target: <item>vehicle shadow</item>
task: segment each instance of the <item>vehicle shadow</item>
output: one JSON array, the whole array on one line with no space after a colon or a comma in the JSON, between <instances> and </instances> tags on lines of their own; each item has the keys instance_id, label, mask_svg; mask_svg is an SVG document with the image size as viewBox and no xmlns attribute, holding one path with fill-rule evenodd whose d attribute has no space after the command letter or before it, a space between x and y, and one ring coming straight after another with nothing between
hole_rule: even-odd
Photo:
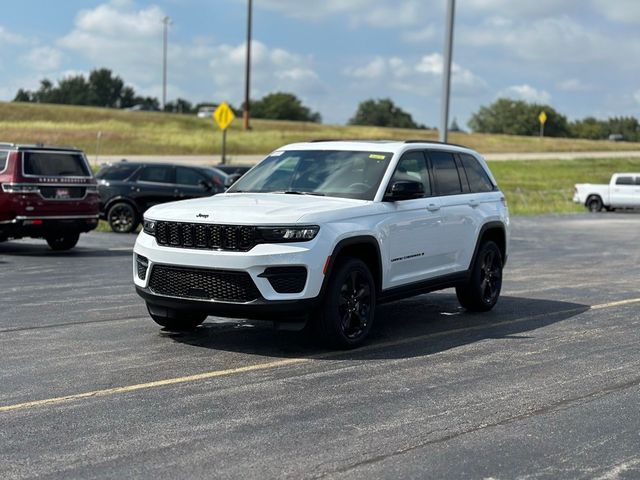
<instances>
[{"instance_id":1,"label":"vehicle shadow","mask_svg":"<svg viewBox=\"0 0 640 480\"><path fill-rule=\"evenodd\" d=\"M311 338L301 332L289 332L275 331L269 322L209 320L193 332L183 334L163 333L176 342L203 348L279 358L348 359L381 359L408 358L429 355L487 339L508 338L517 341L527 337L526 333L548 325L566 320L589 310L590 306L574 303L516 297L502 297L492 312L477 314L466 312L459 305L454 294L447 293L421 295L411 299L379 306L374 326L366 344L358 349L346 351L332 351L320 348Z\"/></svg>"},{"instance_id":2,"label":"vehicle shadow","mask_svg":"<svg viewBox=\"0 0 640 480\"><path fill-rule=\"evenodd\" d=\"M41 245L28 243L18 243L8 242L0 244L0 255L13 256L52 257L94 258L103 257L119 257L132 255L132 249L127 248L112 250L79 246L67 251L55 251L51 249L45 244Z\"/></svg>"}]
</instances>

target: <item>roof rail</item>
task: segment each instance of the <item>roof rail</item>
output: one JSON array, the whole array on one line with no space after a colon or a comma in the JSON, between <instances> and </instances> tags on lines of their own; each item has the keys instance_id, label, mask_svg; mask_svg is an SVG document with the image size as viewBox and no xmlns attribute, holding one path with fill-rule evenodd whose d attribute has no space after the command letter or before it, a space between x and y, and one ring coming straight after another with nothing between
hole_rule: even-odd
<instances>
[{"instance_id":1,"label":"roof rail","mask_svg":"<svg viewBox=\"0 0 640 480\"><path fill-rule=\"evenodd\" d=\"M406 140L403 142L408 144L415 143L425 143L452 146L464 148L470 148L468 147L463 145L446 142L436 141L437 140L417 139L408 139L410 140Z\"/></svg>"},{"instance_id":2,"label":"roof rail","mask_svg":"<svg viewBox=\"0 0 640 480\"><path fill-rule=\"evenodd\" d=\"M14 147L15 145L15 144L8 142L0 142L0 147Z\"/></svg>"},{"instance_id":3,"label":"roof rail","mask_svg":"<svg viewBox=\"0 0 640 480\"><path fill-rule=\"evenodd\" d=\"M309 143L332 142L354 142L377 143L391 143L402 142L398 140L380 139L369 139L357 138L355 139L343 138L341 139L314 139L309 141Z\"/></svg>"}]
</instances>

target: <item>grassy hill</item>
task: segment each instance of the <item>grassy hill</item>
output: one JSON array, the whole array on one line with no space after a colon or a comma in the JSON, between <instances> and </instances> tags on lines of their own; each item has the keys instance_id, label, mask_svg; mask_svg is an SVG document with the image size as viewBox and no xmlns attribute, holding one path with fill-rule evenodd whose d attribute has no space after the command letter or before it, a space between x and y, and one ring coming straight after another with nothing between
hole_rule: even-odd
<instances>
[{"instance_id":1,"label":"grassy hill","mask_svg":"<svg viewBox=\"0 0 640 480\"><path fill-rule=\"evenodd\" d=\"M0 141L32 143L37 142L78 146L90 154L95 154L97 133L102 132L100 153L118 155L150 154L171 155L207 154L220 151L221 134L211 119L199 119L192 115L123 111L100 108L0 102ZM230 155L266 153L284 144L317 138L408 139L437 139L437 132L433 130L417 130L328 125L298 122L252 120L253 131L245 132L241 130L240 120L235 120L228 133L228 151ZM451 142L466 145L482 153L640 150L640 143L635 143L546 138L500 135L454 133L450 137Z\"/></svg>"}]
</instances>

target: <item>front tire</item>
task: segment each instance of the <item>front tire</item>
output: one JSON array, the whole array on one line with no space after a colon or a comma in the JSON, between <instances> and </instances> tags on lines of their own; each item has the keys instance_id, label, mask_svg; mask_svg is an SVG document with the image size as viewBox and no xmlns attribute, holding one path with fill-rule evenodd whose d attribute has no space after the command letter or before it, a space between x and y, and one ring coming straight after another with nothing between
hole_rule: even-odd
<instances>
[{"instance_id":1,"label":"front tire","mask_svg":"<svg viewBox=\"0 0 640 480\"><path fill-rule=\"evenodd\" d=\"M501 251L495 242L491 241L482 242L472 268L470 279L466 284L456 287L456 294L461 306L470 311L477 312L485 312L491 310L497 302L501 291L502 279L503 261Z\"/></svg>"},{"instance_id":2,"label":"front tire","mask_svg":"<svg viewBox=\"0 0 640 480\"><path fill-rule=\"evenodd\" d=\"M55 251L64 251L69 250L76 246L80 236L79 232L67 232L65 233L61 233L48 235L45 239L50 248Z\"/></svg>"},{"instance_id":3,"label":"front tire","mask_svg":"<svg viewBox=\"0 0 640 480\"><path fill-rule=\"evenodd\" d=\"M134 207L128 203L124 202L119 202L110 207L107 217L110 226L113 232L118 233L132 233L137 227L139 222L137 213Z\"/></svg>"},{"instance_id":4,"label":"front tire","mask_svg":"<svg viewBox=\"0 0 640 480\"><path fill-rule=\"evenodd\" d=\"M331 347L344 349L355 348L364 342L372 327L375 315L376 297L376 289L373 277L367 265L361 260L354 258L347 258L340 262L330 277L325 294L324 305L321 312L315 319L316 325L322 340Z\"/></svg>"},{"instance_id":5,"label":"front tire","mask_svg":"<svg viewBox=\"0 0 640 480\"><path fill-rule=\"evenodd\" d=\"M182 312L167 316L162 316L153 313L147 304L148 312L151 318L159 325L172 332L181 332L193 330L205 321L208 315L194 312Z\"/></svg>"}]
</instances>

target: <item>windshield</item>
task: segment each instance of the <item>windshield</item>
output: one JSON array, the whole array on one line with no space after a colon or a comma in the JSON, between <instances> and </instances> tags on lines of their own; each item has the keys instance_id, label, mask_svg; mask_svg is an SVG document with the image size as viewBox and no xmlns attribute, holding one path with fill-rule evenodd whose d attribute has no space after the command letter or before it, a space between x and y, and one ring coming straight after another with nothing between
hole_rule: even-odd
<instances>
[{"instance_id":1,"label":"windshield","mask_svg":"<svg viewBox=\"0 0 640 480\"><path fill-rule=\"evenodd\" d=\"M373 200L392 156L389 152L306 150L302 151L282 151L273 153L240 179L229 189L228 193L254 192L267 193L292 193L351 198L365 200Z\"/></svg>"}]
</instances>

